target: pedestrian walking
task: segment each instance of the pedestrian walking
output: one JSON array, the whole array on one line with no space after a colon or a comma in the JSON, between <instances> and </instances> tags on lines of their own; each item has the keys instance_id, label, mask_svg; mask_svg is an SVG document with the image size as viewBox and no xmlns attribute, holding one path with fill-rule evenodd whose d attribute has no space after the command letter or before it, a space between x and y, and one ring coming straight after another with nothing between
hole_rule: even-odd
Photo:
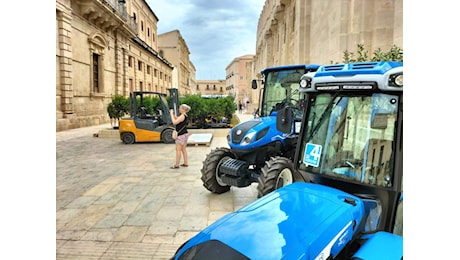
<instances>
[{"instance_id":1,"label":"pedestrian walking","mask_svg":"<svg viewBox=\"0 0 460 260\"><path fill-rule=\"evenodd\" d=\"M177 138L175 142L176 147L175 164L169 168L173 169L177 169L181 166L188 167L188 157L186 147L187 149L187 143L189 135L187 129L189 118L187 114L191 108L186 104L181 104L179 107L179 111L180 115L176 116L173 109L170 110L172 121L178 134ZM183 157L183 164L180 164L181 157Z\"/></svg>"},{"instance_id":2,"label":"pedestrian walking","mask_svg":"<svg viewBox=\"0 0 460 260\"><path fill-rule=\"evenodd\" d=\"M245 99L245 110L248 111L248 107L250 102L249 103L249 99L247 96Z\"/></svg>"}]
</instances>

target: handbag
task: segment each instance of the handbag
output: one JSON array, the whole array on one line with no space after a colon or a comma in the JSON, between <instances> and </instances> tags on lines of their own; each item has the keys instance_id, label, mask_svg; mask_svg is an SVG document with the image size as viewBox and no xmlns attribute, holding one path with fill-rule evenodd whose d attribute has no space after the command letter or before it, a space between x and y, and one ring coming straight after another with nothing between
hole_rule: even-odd
<instances>
[{"instance_id":1,"label":"handbag","mask_svg":"<svg viewBox=\"0 0 460 260\"><path fill-rule=\"evenodd\" d=\"M175 130L174 129L172 133L172 137L175 141L176 140L178 136L178 132Z\"/></svg>"},{"instance_id":2,"label":"handbag","mask_svg":"<svg viewBox=\"0 0 460 260\"><path fill-rule=\"evenodd\" d=\"M174 130L173 129L172 135L172 137L175 141L178 137L178 131ZM185 128L185 124L184 127L182 127L179 131L179 132L183 130Z\"/></svg>"}]
</instances>

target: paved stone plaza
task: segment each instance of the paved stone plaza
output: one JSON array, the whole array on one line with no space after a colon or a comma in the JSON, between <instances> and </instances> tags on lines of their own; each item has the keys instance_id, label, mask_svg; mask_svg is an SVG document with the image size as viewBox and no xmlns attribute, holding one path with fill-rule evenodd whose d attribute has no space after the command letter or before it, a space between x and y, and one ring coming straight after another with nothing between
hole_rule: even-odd
<instances>
[{"instance_id":1,"label":"paved stone plaza","mask_svg":"<svg viewBox=\"0 0 460 260\"><path fill-rule=\"evenodd\" d=\"M255 200L257 196L256 184L245 188L232 188L230 192L218 195L210 193L202 185L200 169L207 154L216 147L228 147L224 134L214 134L210 145L188 146L189 166L176 169L168 168L174 163L175 145L159 143L138 143L130 145L123 144L120 139L95 137L93 135L103 128L110 128L110 124L65 131L56 133L56 259L169 259L182 243L219 218ZM242 121L253 117L249 114L239 115Z\"/></svg>"}]
</instances>

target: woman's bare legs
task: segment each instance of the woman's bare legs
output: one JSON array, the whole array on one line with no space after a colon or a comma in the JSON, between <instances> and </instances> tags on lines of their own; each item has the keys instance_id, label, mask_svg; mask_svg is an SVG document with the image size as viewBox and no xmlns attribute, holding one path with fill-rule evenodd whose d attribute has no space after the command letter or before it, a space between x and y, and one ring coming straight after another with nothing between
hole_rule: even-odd
<instances>
[{"instance_id":1,"label":"woman's bare legs","mask_svg":"<svg viewBox=\"0 0 460 260\"><path fill-rule=\"evenodd\" d=\"M178 143L174 144L176 145L176 151L175 166L179 166L180 162L181 156L182 145Z\"/></svg>"},{"instance_id":2,"label":"woman's bare legs","mask_svg":"<svg viewBox=\"0 0 460 260\"><path fill-rule=\"evenodd\" d=\"M187 149L186 151L187 144L183 144L185 145L179 145L181 146L180 150L181 149L180 151L182 152L183 158L184 163L182 164L187 165L188 165L188 158ZM179 156L179 161L180 159L180 154Z\"/></svg>"}]
</instances>

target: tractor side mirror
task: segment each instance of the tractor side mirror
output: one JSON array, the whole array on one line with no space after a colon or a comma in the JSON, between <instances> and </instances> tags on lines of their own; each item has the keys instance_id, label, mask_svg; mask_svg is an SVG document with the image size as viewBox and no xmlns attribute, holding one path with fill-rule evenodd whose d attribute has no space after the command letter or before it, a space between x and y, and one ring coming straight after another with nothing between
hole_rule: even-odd
<instances>
[{"instance_id":1,"label":"tractor side mirror","mask_svg":"<svg viewBox=\"0 0 460 260\"><path fill-rule=\"evenodd\" d=\"M288 107L287 107L278 111L276 119L276 126L278 131L285 133L291 133L292 130L293 114L292 108Z\"/></svg>"},{"instance_id":2,"label":"tractor side mirror","mask_svg":"<svg viewBox=\"0 0 460 260\"><path fill-rule=\"evenodd\" d=\"M253 79L252 82L252 87L251 85L252 89L257 89L258 85L257 87L257 80Z\"/></svg>"}]
</instances>

